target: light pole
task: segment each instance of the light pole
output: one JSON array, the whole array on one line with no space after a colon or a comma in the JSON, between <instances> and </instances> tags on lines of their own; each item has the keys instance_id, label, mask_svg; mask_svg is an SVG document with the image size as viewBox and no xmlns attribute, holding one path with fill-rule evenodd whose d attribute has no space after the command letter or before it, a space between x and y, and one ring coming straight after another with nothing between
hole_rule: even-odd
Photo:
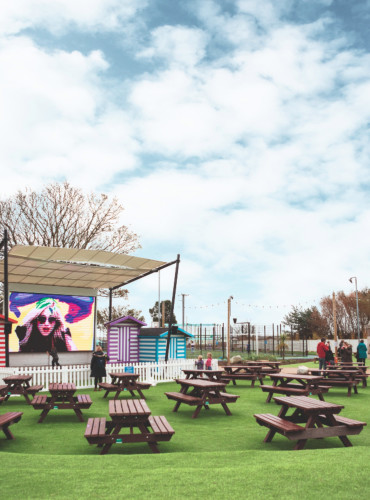
<instances>
[{"instance_id":1,"label":"light pole","mask_svg":"<svg viewBox=\"0 0 370 500\"><path fill-rule=\"evenodd\" d=\"M353 278L355 281L356 300L357 321L357 326L358 340L360 340L360 334L359 315L359 311L358 296L357 281L357 277L352 277L348 280L352 283Z\"/></svg>"},{"instance_id":2,"label":"light pole","mask_svg":"<svg viewBox=\"0 0 370 500\"><path fill-rule=\"evenodd\" d=\"M182 327L184 330L185 320L185 297L189 295L187 294L180 294L182 298Z\"/></svg>"},{"instance_id":3,"label":"light pole","mask_svg":"<svg viewBox=\"0 0 370 500\"><path fill-rule=\"evenodd\" d=\"M230 296L228 299L228 308L227 327L227 359L228 365L230 362L230 326L231 306L231 300L233 300L233 296Z\"/></svg>"}]
</instances>

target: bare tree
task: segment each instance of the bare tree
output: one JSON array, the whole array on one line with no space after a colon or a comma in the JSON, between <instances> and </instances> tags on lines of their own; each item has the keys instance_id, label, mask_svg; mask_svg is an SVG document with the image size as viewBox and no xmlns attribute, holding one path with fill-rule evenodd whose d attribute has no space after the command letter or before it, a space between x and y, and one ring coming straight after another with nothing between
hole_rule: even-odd
<instances>
[{"instance_id":1,"label":"bare tree","mask_svg":"<svg viewBox=\"0 0 370 500\"><path fill-rule=\"evenodd\" d=\"M145 319L141 311L133 309L128 306L119 305L112 307L112 320L114 320L126 316L130 316L141 321L145 322ZM109 308L108 307L97 310L97 326L102 330L104 330L106 324L109 320Z\"/></svg>"},{"instance_id":2,"label":"bare tree","mask_svg":"<svg viewBox=\"0 0 370 500\"><path fill-rule=\"evenodd\" d=\"M55 183L47 185L39 193L27 188L24 192L19 191L13 196L4 200L0 200L0 227L7 228L8 232L10 247L18 244L87 249L95 249L111 251L119 253L130 253L140 247L138 243L138 236L123 225L119 225L119 218L124 209L116 198L111 199L105 194L84 194L82 190L71 186L67 181L61 184Z\"/></svg>"},{"instance_id":3,"label":"bare tree","mask_svg":"<svg viewBox=\"0 0 370 500\"><path fill-rule=\"evenodd\" d=\"M86 249L96 249L121 253L131 253L140 247L137 235L129 230L127 226L119 224L119 219L124 209L117 198L109 198L106 194L84 193L81 189L71 186L67 181L61 184L53 183L46 185L39 193L28 188L24 191L18 191L15 195L4 200L0 200L0 228L8 229L9 248L17 244ZM115 296L126 297L129 292L122 290L115 290ZM100 295L107 296L107 290L100 290Z\"/></svg>"}]
</instances>

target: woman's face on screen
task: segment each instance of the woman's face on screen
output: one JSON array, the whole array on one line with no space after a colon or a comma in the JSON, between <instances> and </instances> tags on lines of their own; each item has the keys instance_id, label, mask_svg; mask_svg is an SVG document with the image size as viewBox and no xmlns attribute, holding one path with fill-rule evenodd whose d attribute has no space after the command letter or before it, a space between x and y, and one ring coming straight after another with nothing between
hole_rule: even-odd
<instances>
[{"instance_id":1,"label":"woman's face on screen","mask_svg":"<svg viewBox=\"0 0 370 500\"><path fill-rule=\"evenodd\" d=\"M50 312L50 308L45 308L38 317L37 322L38 328L42 336L48 336L53 330L55 326L57 319L55 315L55 313Z\"/></svg>"}]
</instances>

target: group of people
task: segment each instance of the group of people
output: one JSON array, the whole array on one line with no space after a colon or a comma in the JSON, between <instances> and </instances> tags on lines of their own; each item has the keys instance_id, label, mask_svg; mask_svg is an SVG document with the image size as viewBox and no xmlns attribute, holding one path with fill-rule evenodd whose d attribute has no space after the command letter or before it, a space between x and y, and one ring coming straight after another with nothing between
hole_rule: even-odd
<instances>
[{"instance_id":1,"label":"group of people","mask_svg":"<svg viewBox=\"0 0 370 500\"><path fill-rule=\"evenodd\" d=\"M321 339L317 346L317 352L319 359L319 369L325 369L328 364L334 364L334 355L331 348L330 344L331 343L324 338ZM343 362L352 362L352 347L350 343L342 340L339 345L338 351L338 355ZM355 355L358 362L364 365L366 364L367 352L367 347L363 339L361 339L358 344Z\"/></svg>"},{"instance_id":2,"label":"group of people","mask_svg":"<svg viewBox=\"0 0 370 500\"><path fill-rule=\"evenodd\" d=\"M205 369L207 370L211 370L212 368L212 353L210 352L207 353L207 358L205 362ZM204 369L204 361L202 355L199 355L197 360L195 361L195 365L197 369L202 370Z\"/></svg>"}]
</instances>

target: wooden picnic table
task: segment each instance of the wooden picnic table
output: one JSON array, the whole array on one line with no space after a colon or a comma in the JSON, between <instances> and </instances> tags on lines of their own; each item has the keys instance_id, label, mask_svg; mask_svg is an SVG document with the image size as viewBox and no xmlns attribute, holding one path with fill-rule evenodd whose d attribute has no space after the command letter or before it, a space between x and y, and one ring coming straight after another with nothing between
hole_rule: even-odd
<instances>
[{"instance_id":1,"label":"wooden picnic table","mask_svg":"<svg viewBox=\"0 0 370 500\"><path fill-rule=\"evenodd\" d=\"M158 441L169 441L174 433L174 431L164 416L151 416L151 412L147 405L145 400L109 400L109 414L112 420L108 421L104 418L89 418L85 433L85 437L90 444L96 444L102 448L100 455L106 454L114 443L127 443L146 442L152 451L158 453ZM122 429L128 429L130 432L123 432Z\"/></svg>"},{"instance_id":2,"label":"wooden picnic table","mask_svg":"<svg viewBox=\"0 0 370 500\"><path fill-rule=\"evenodd\" d=\"M221 379L227 381L232 381L234 386L236 384L236 380L251 380L251 387L254 387L255 382L258 378L260 384L263 384L263 377L264 375L262 366L258 365L239 365L232 365L224 366L224 373Z\"/></svg>"},{"instance_id":3,"label":"wooden picnic table","mask_svg":"<svg viewBox=\"0 0 370 500\"><path fill-rule=\"evenodd\" d=\"M295 450L303 449L308 439L319 439L329 437L338 436L345 446L353 446L347 436L359 434L367 423L339 416L340 411L344 408L344 406L314 399L304 396L291 396L289 397L273 397L276 403L283 406L277 416L270 414L255 414L256 421L262 426L266 426L269 430L263 442L270 442L276 433L279 433L291 440L297 441L294 447ZM288 416L287 413L292 407L293 411L292 415Z\"/></svg>"},{"instance_id":4,"label":"wooden picnic table","mask_svg":"<svg viewBox=\"0 0 370 500\"><path fill-rule=\"evenodd\" d=\"M306 375L300 374L294 374L281 372L279 373L271 374L269 375L274 384L270 385L262 385L260 386L263 392L268 392L266 402L269 403L274 393L283 394L287 396L293 395L298 396L307 396L311 394L318 395L319 399L323 401L323 393L328 391L329 387L324 385L323 376Z\"/></svg>"},{"instance_id":5,"label":"wooden picnic table","mask_svg":"<svg viewBox=\"0 0 370 500\"><path fill-rule=\"evenodd\" d=\"M203 406L207 410L209 410L209 405L216 404L221 404L226 414L231 416L231 413L226 403L231 403L236 401L239 395L235 395L224 392L222 392L225 388L227 382L219 382L208 380L197 378L199 379L176 379L176 382L182 386L180 392L166 392L165 394L168 398L177 401L173 410L176 413L182 402L191 406L197 406L191 418L196 418Z\"/></svg>"},{"instance_id":6,"label":"wooden picnic table","mask_svg":"<svg viewBox=\"0 0 370 500\"><path fill-rule=\"evenodd\" d=\"M327 365L327 370L330 370L335 372L339 372L345 370L349 370L357 372L357 378L361 380L362 382L363 387L367 387L367 379L369 375L367 373L367 367L364 365L356 363L351 364L349 363L344 364L342 363L337 363L339 364L331 365Z\"/></svg>"},{"instance_id":7,"label":"wooden picnic table","mask_svg":"<svg viewBox=\"0 0 370 500\"><path fill-rule=\"evenodd\" d=\"M186 379L195 379L204 378L204 377L210 380L217 381L221 381L223 370L221 369L217 370L211 369L213 370L199 369L182 369L182 370L186 376Z\"/></svg>"},{"instance_id":8,"label":"wooden picnic table","mask_svg":"<svg viewBox=\"0 0 370 500\"><path fill-rule=\"evenodd\" d=\"M42 423L48 414L50 410L56 409L57 410L73 410L80 421L84 421L81 410L91 407L92 401L89 395L82 395L74 396L76 389L75 383L53 383L49 385L49 391L52 396L40 395L35 396L31 403L34 408L43 410L37 423Z\"/></svg>"},{"instance_id":9,"label":"wooden picnic table","mask_svg":"<svg viewBox=\"0 0 370 500\"><path fill-rule=\"evenodd\" d=\"M353 389L355 394L358 394L357 385L360 381L359 374L356 370L350 370L344 369L338 370L326 369L327 370L312 369L308 370L314 375L316 374L320 374L324 377L323 384L329 386L340 386L347 387L347 396L350 397Z\"/></svg>"},{"instance_id":10,"label":"wooden picnic table","mask_svg":"<svg viewBox=\"0 0 370 500\"><path fill-rule=\"evenodd\" d=\"M274 373L279 373L281 369L280 366L281 363L278 361L272 361L266 360L254 361L250 360L252 361L243 361L243 364L249 366L257 366L262 368L262 370L265 374Z\"/></svg>"},{"instance_id":11,"label":"wooden picnic table","mask_svg":"<svg viewBox=\"0 0 370 500\"><path fill-rule=\"evenodd\" d=\"M128 391L132 396L136 397L135 390L139 394L140 399L145 399L145 397L141 390L148 389L151 387L151 383L142 382L138 382L139 374L134 373L120 372L114 372L109 374L111 378L111 383L99 383L99 387L105 391L104 398L108 396L109 392L115 392L114 399L118 399L122 391Z\"/></svg>"},{"instance_id":12,"label":"wooden picnic table","mask_svg":"<svg viewBox=\"0 0 370 500\"><path fill-rule=\"evenodd\" d=\"M0 396L4 397L6 402L11 395L23 395L29 405L31 403L30 394L33 398L36 393L42 389L44 385L37 385L31 386L30 382L32 379L32 375L17 375L13 375L2 378L6 385L0 385Z\"/></svg>"}]
</instances>

